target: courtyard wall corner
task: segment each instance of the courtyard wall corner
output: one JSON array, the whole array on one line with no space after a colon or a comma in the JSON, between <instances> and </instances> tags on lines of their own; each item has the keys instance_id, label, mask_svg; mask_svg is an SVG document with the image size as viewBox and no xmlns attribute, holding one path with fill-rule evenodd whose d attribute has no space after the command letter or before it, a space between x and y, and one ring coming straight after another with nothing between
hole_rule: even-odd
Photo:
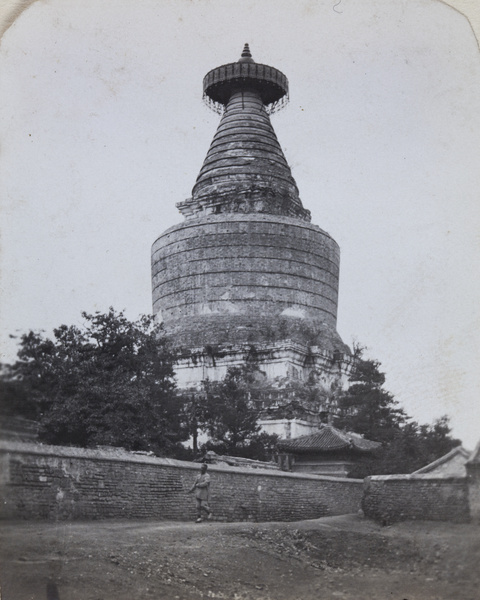
<instances>
[{"instance_id":1,"label":"courtyard wall corner","mask_svg":"<svg viewBox=\"0 0 480 600\"><path fill-rule=\"evenodd\" d=\"M422 520L445 521L460 523L470 522L469 485L467 478L463 477L442 478L429 475L388 475L384 476L369 476L364 481L364 492L362 502L362 508L365 515L385 525L404 520Z\"/></svg>"}]
</instances>

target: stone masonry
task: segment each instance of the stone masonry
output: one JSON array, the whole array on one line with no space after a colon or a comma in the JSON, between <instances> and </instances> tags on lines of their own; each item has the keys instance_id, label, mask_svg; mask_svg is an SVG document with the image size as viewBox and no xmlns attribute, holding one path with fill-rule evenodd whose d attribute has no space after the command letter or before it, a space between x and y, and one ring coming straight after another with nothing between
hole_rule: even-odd
<instances>
[{"instance_id":1,"label":"stone masonry","mask_svg":"<svg viewBox=\"0 0 480 600\"><path fill-rule=\"evenodd\" d=\"M0 442L0 492L1 496L0 517L12 519L49 519L56 520L120 518L143 519L194 520L196 513L194 496L187 492L199 470L199 464L132 453L119 449L82 449L13 442ZM290 474L279 471L217 465L208 467L211 478L211 504L217 521L289 521L355 512L359 509L362 492L362 481L358 480Z\"/></svg>"},{"instance_id":2,"label":"stone masonry","mask_svg":"<svg viewBox=\"0 0 480 600\"><path fill-rule=\"evenodd\" d=\"M424 520L462 522L470 522L469 481L464 477L455 477L445 478L428 475L386 475L367 477L364 481L364 493L362 501L362 508L366 516L386 525L399 521L408 520Z\"/></svg>"},{"instance_id":3,"label":"stone masonry","mask_svg":"<svg viewBox=\"0 0 480 600\"><path fill-rule=\"evenodd\" d=\"M275 68L255 63L246 44L240 60L214 69L204 78L204 99L223 115L189 199L176 204L186 220L161 234L152 247L153 309L177 349L177 379L180 388L196 388L205 379L221 379L230 366L242 365L251 350L255 350L259 365L269 379L296 378L305 381L313 370L321 374L319 381L326 388L347 382L351 366L351 353L336 331L339 273L339 247L330 235L310 222L310 212L303 207L296 183L270 121L270 115L288 99L288 79Z\"/></svg>"}]
</instances>

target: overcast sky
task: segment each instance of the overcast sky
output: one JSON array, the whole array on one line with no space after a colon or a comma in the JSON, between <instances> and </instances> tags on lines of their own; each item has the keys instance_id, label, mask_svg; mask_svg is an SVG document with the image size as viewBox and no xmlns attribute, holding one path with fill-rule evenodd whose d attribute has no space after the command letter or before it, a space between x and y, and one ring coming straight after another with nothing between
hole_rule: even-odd
<instances>
[{"instance_id":1,"label":"overcast sky","mask_svg":"<svg viewBox=\"0 0 480 600\"><path fill-rule=\"evenodd\" d=\"M32 329L50 330L61 324L82 324L81 311L125 309L130 319L151 311L150 246L162 230L182 220L174 204L188 198L220 118L202 104L202 78L209 69L238 59L246 41L256 61L278 67L290 80L290 105L271 119L312 221L331 234L342 247L338 328L346 344L355 340L368 347L368 356L380 360L387 377L386 387L415 419L426 423L446 413L467 448L473 448L480 437L480 202L480 58L476 39L466 18L438 0L325 0L313 1L145 0L42 0L29 6L6 31L0 45L0 109L2 229L1 265L2 273L1 351L4 362L15 358L15 342L8 336Z\"/></svg>"}]
</instances>

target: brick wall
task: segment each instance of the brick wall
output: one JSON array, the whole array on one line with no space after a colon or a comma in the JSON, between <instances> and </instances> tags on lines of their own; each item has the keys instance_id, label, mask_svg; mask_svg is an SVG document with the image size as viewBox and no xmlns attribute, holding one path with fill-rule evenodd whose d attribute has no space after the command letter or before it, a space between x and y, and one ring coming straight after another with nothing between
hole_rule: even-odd
<instances>
[{"instance_id":1,"label":"brick wall","mask_svg":"<svg viewBox=\"0 0 480 600\"><path fill-rule=\"evenodd\" d=\"M147 518L152 519L192 520L195 516L195 501L193 496L186 493L199 470L199 465L186 462L134 454L117 449L82 449L7 442L0 442L0 485L2 497L1 518L58 519ZM211 503L216 519L228 521L252 520L257 521L282 520L286 521L357 512L360 507L362 488L362 481L239 468L212 466L208 468L212 480Z\"/></svg>"},{"instance_id":2,"label":"brick wall","mask_svg":"<svg viewBox=\"0 0 480 600\"><path fill-rule=\"evenodd\" d=\"M364 484L364 493L362 501L362 508L366 516L382 523L387 524L403 520L427 520L461 522L470 522L468 479L464 478L441 478L428 475L390 475L388 476L372 476L365 479Z\"/></svg>"},{"instance_id":3,"label":"brick wall","mask_svg":"<svg viewBox=\"0 0 480 600\"><path fill-rule=\"evenodd\" d=\"M469 497L470 513L472 522L480 525L480 464L478 462L470 462L466 464L469 489Z\"/></svg>"}]
</instances>

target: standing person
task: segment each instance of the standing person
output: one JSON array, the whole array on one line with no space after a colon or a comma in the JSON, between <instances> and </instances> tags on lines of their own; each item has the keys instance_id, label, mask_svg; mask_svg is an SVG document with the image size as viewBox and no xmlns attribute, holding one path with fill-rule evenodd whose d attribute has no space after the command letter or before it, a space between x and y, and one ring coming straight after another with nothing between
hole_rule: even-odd
<instances>
[{"instance_id":1,"label":"standing person","mask_svg":"<svg viewBox=\"0 0 480 600\"><path fill-rule=\"evenodd\" d=\"M195 491L195 495L197 504L197 518L196 522L198 523L202 521L202 508L206 511L208 520L212 518L212 512L208 503L209 499L210 477L207 473L208 465L203 463L201 467L201 473L196 478L192 488L187 492L190 493Z\"/></svg>"}]
</instances>

